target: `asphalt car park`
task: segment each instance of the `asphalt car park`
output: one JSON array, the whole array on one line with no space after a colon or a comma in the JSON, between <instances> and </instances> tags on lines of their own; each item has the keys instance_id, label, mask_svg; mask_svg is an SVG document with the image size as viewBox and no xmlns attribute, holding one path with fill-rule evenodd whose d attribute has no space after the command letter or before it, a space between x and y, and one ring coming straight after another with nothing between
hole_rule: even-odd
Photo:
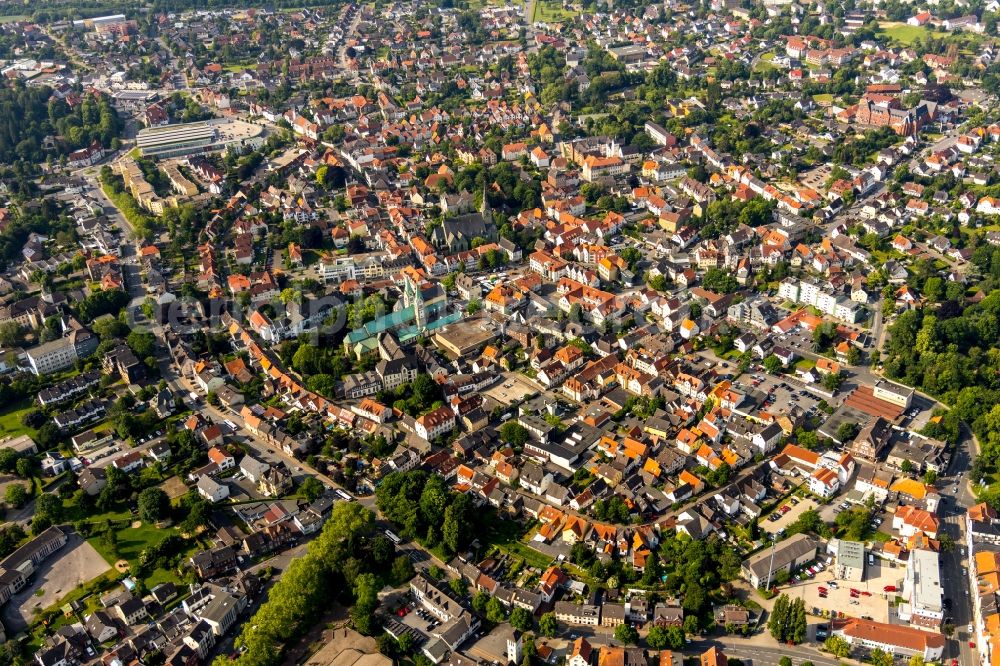
<instances>
[{"instance_id":1,"label":"asphalt car park","mask_svg":"<svg viewBox=\"0 0 1000 666\"><path fill-rule=\"evenodd\" d=\"M414 629L424 635L428 634L440 625L440 620L418 605L409 604L410 612L406 613L402 618L396 617L403 624Z\"/></svg>"},{"instance_id":2,"label":"asphalt car park","mask_svg":"<svg viewBox=\"0 0 1000 666\"><path fill-rule=\"evenodd\" d=\"M870 618L878 622L890 622L890 605L902 588L903 570L875 557L873 566L868 564L868 554L866 554L864 580L859 582L839 580L834 576L833 558L827 565L827 556L820 556L823 570L810 576L805 573L803 581L793 578L788 589L781 589L790 596L803 598L808 613L829 618L832 611L839 612L855 617Z\"/></svg>"},{"instance_id":3,"label":"asphalt car park","mask_svg":"<svg viewBox=\"0 0 1000 666\"><path fill-rule=\"evenodd\" d=\"M738 383L742 388L758 392L765 396L764 410L773 406L776 410L781 410L791 407L797 407L807 413L811 411L816 412L821 398L811 392L800 382L789 377L771 375L762 370L756 370L752 374L741 377Z\"/></svg>"},{"instance_id":4,"label":"asphalt car park","mask_svg":"<svg viewBox=\"0 0 1000 666\"><path fill-rule=\"evenodd\" d=\"M785 534L781 531L786 529L792 524L807 510L817 508L817 502L810 498L803 499L795 497L791 497L780 505L759 524L769 534L773 535L778 533Z\"/></svg>"}]
</instances>

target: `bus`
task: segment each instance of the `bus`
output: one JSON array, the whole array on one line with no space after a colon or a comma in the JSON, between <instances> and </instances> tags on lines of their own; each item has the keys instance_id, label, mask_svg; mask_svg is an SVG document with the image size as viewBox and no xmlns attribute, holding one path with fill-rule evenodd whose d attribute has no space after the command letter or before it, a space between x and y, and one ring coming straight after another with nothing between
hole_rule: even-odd
<instances>
[{"instance_id":1,"label":"bus","mask_svg":"<svg viewBox=\"0 0 1000 666\"><path fill-rule=\"evenodd\" d=\"M385 536L391 540L395 545L399 545L401 543L402 539L397 535L393 532L389 530L384 530Z\"/></svg>"}]
</instances>

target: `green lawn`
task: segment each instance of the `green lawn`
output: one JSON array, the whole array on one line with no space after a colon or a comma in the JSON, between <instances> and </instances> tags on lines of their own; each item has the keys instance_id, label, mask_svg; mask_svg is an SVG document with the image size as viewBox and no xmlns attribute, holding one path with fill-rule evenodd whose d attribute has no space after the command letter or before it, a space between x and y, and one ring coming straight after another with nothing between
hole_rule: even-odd
<instances>
[{"instance_id":1,"label":"green lawn","mask_svg":"<svg viewBox=\"0 0 1000 666\"><path fill-rule=\"evenodd\" d=\"M30 16L24 15L4 15L0 17L0 24L10 23L15 22L22 21L26 21L30 19Z\"/></svg>"},{"instance_id":2,"label":"green lawn","mask_svg":"<svg viewBox=\"0 0 1000 666\"><path fill-rule=\"evenodd\" d=\"M544 569L552 562L552 558L532 548L522 540L533 534L536 530L532 528L526 534L521 524L508 520L498 520L491 523L487 534L480 540L487 546L494 546L512 555L522 558L527 566Z\"/></svg>"},{"instance_id":3,"label":"green lawn","mask_svg":"<svg viewBox=\"0 0 1000 666\"><path fill-rule=\"evenodd\" d=\"M936 38L944 37L950 34L946 32L933 31L924 26L922 27L908 25L904 23L882 22L880 25L879 35L883 35L905 46L909 46L918 41L922 41L926 36L930 35Z\"/></svg>"},{"instance_id":4,"label":"green lawn","mask_svg":"<svg viewBox=\"0 0 1000 666\"><path fill-rule=\"evenodd\" d=\"M801 359L795 363L796 368L805 372L810 370L814 368L816 364L812 359Z\"/></svg>"},{"instance_id":5,"label":"green lawn","mask_svg":"<svg viewBox=\"0 0 1000 666\"><path fill-rule=\"evenodd\" d=\"M162 541L168 535L180 535L179 530L175 527L161 528L143 523L140 527L135 528L131 527L116 530L118 555L129 562L133 573L138 570L139 556L143 550ZM106 544L101 534L96 534L86 539L112 567L119 559ZM145 579L146 586L150 588L159 583L169 581L180 582L175 572L161 569L154 569ZM101 516L102 520L108 516Z\"/></svg>"},{"instance_id":6,"label":"green lawn","mask_svg":"<svg viewBox=\"0 0 1000 666\"><path fill-rule=\"evenodd\" d=\"M832 103L834 99L834 95L829 93L823 94L817 94L813 96L814 101L818 104L823 103Z\"/></svg>"},{"instance_id":7,"label":"green lawn","mask_svg":"<svg viewBox=\"0 0 1000 666\"><path fill-rule=\"evenodd\" d=\"M21 420L23 416L35 408L30 400L24 400L12 405L0 415L0 437L4 438L27 434L33 437L37 435L36 429L24 426Z\"/></svg>"},{"instance_id":8,"label":"green lawn","mask_svg":"<svg viewBox=\"0 0 1000 666\"><path fill-rule=\"evenodd\" d=\"M541 22L558 22L568 20L573 18L578 15L576 11L564 8L561 3L553 0L537 0L533 6L532 19L532 23Z\"/></svg>"},{"instance_id":9,"label":"green lawn","mask_svg":"<svg viewBox=\"0 0 1000 666\"><path fill-rule=\"evenodd\" d=\"M775 53L764 53L759 59L754 67L754 71L759 72L765 72L777 69L772 63L775 56Z\"/></svg>"}]
</instances>

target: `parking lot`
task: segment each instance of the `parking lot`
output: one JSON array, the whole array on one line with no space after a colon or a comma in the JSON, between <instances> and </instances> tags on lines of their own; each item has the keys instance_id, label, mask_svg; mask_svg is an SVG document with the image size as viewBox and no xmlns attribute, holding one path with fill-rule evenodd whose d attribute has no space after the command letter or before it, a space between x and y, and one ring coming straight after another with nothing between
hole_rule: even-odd
<instances>
[{"instance_id":1,"label":"parking lot","mask_svg":"<svg viewBox=\"0 0 1000 666\"><path fill-rule=\"evenodd\" d=\"M515 372L509 372L502 375L503 381L495 384L488 388L485 393L504 406L508 406L521 401L540 392L539 388L531 383L526 377Z\"/></svg>"},{"instance_id":2,"label":"parking lot","mask_svg":"<svg viewBox=\"0 0 1000 666\"><path fill-rule=\"evenodd\" d=\"M799 174L799 180L804 186L815 189L821 189L829 178L832 171L832 166L828 164L823 164L803 173Z\"/></svg>"},{"instance_id":3,"label":"parking lot","mask_svg":"<svg viewBox=\"0 0 1000 666\"><path fill-rule=\"evenodd\" d=\"M861 582L839 581L835 579L832 562L812 578L807 578L803 581L793 581L788 588L780 590L792 597L800 597L804 599L807 612L824 617L828 616L830 611L838 611L854 617L868 617L879 622L890 622L890 602L899 592L884 592L886 586L893 586L898 590L902 589L903 570L876 558L874 566L868 566L866 553L865 579ZM820 590L821 586L826 589L825 598ZM851 589L857 590L858 594L852 597ZM820 555L825 564L826 555Z\"/></svg>"},{"instance_id":4,"label":"parking lot","mask_svg":"<svg viewBox=\"0 0 1000 666\"><path fill-rule=\"evenodd\" d=\"M440 620L425 610L418 604L414 603L411 599L407 606L411 611L401 618L396 615L394 618L404 625L413 629L421 635L428 635L441 624Z\"/></svg>"},{"instance_id":5,"label":"parking lot","mask_svg":"<svg viewBox=\"0 0 1000 666\"><path fill-rule=\"evenodd\" d=\"M781 505L764 520L760 524L761 528L769 534L774 534L784 529L796 521L801 514L810 509L814 509L819 506L814 499L801 499L792 497Z\"/></svg>"},{"instance_id":6,"label":"parking lot","mask_svg":"<svg viewBox=\"0 0 1000 666\"><path fill-rule=\"evenodd\" d=\"M778 410L790 407L797 407L806 412L817 409L822 397L813 393L802 383L789 377L770 375L763 371L757 371L752 374L742 376L738 381L734 383L735 387L759 392L767 396L766 408L773 406Z\"/></svg>"}]
</instances>

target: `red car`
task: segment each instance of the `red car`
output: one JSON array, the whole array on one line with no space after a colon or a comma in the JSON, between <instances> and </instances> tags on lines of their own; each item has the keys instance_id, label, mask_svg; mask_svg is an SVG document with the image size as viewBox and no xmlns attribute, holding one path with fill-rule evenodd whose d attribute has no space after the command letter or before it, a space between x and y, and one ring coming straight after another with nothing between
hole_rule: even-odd
<instances>
[{"instance_id":1,"label":"red car","mask_svg":"<svg viewBox=\"0 0 1000 666\"><path fill-rule=\"evenodd\" d=\"M885 592L893 592L897 591L897 590L896 586L892 585L888 585L883 588L884 593Z\"/></svg>"},{"instance_id":2,"label":"red car","mask_svg":"<svg viewBox=\"0 0 1000 666\"><path fill-rule=\"evenodd\" d=\"M862 591L861 594L864 596L868 597L872 596L871 592L866 591Z\"/></svg>"}]
</instances>

